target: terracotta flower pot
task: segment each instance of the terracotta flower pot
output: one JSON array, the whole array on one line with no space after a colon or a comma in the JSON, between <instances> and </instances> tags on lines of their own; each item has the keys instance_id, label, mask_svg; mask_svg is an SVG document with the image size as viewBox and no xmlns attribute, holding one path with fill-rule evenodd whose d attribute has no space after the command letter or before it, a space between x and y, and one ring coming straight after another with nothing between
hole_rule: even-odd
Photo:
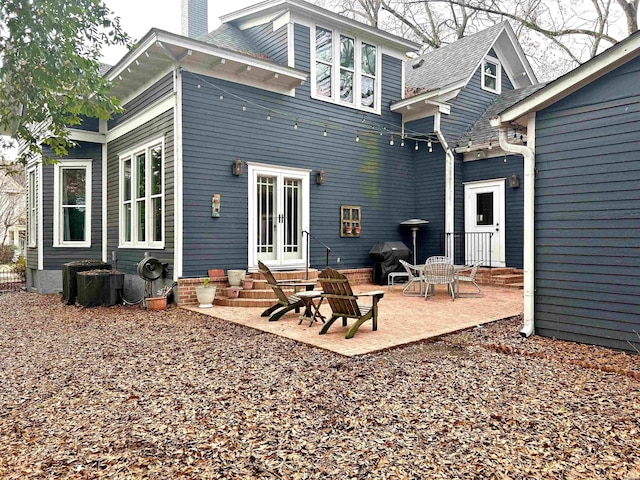
<instances>
[{"instance_id":1,"label":"terracotta flower pot","mask_svg":"<svg viewBox=\"0 0 640 480\"><path fill-rule=\"evenodd\" d=\"M244 278L242 282L242 286L243 290L249 290L253 288L254 281L253 278Z\"/></svg>"},{"instance_id":2,"label":"terracotta flower pot","mask_svg":"<svg viewBox=\"0 0 640 480\"><path fill-rule=\"evenodd\" d=\"M223 269L209 269L208 272L209 279L210 278L224 277L225 276L224 271Z\"/></svg>"},{"instance_id":3,"label":"terracotta flower pot","mask_svg":"<svg viewBox=\"0 0 640 480\"><path fill-rule=\"evenodd\" d=\"M145 303L147 310L165 310L167 306L167 297L150 297L146 298Z\"/></svg>"},{"instance_id":4,"label":"terracotta flower pot","mask_svg":"<svg viewBox=\"0 0 640 480\"><path fill-rule=\"evenodd\" d=\"M356 228L355 226L355 233L356 235L360 235L361 231L361 227L357 226Z\"/></svg>"},{"instance_id":5,"label":"terracotta flower pot","mask_svg":"<svg viewBox=\"0 0 640 480\"><path fill-rule=\"evenodd\" d=\"M238 298L240 292L240 288L235 286L231 286L231 287L226 288L226 294L229 299L234 299Z\"/></svg>"},{"instance_id":6,"label":"terracotta flower pot","mask_svg":"<svg viewBox=\"0 0 640 480\"><path fill-rule=\"evenodd\" d=\"M351 234L352 230L352 227L351 226L347 226L346 228L345 226L345 230L346 234Z\"/></svg>"}]
</instances>

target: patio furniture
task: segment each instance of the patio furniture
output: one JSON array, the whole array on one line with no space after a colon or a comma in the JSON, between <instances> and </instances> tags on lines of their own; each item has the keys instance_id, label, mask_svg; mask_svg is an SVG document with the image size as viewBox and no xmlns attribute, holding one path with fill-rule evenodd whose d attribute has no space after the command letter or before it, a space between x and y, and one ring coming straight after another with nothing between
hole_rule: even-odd
<instances>
[{"instance_id":1,"label":"patio furniture","mask_svg":"<svg viewBox=\"0 0 640 480\"><path fill-rule=\"evenodd\" d=\"M452 297L452 301L455 300L455 286L456 276L453 264L448 257L434 256L427 259L424 266L423 275L423 281L425 284L425 300L428 300L430 290L433 296L435 293L435 285L447 285Z\"/></svg>"},{"instance_id":2,"label":"patio furniture","mask_svg":"<svg viewBox=\"0 0 640 480\"><path fill-rule=\"evenodd\" d=\"M459 286L460 282L470 282L477 288L479 296L484 296L483 292L475 280L478 269L483 262L477 262L471 266L466 267L461 269L457 269L456 274L456 295L461 296L459 290ZM461 275L461 273L468 271L470 272L467 274ZM475 294L472 291L470 294L471 295Z\"/></svg>"},{"instance_id":3,"label":"patio furniture","mask_svg":"<svg viewBox=\"0 0 640 480\"><path fill-rule=\"evenodd\" d=\"M323 302L322 291L316 290L309 291L303 291L296 294L302 301L305 307L304 314L300 316L299 326L303 320L310 320L309 326L312 326L314 322L319 321L325 322L325 317L320 313L319 309Z\"/></svg>"},{"instance_id":4,"label":"patio furniture","mask_svg":"<svg viewBox=\"0 0 640 480\"><path fill-rule=\"evenodd\" d=\"M408 282L403 289L403 294L409 296L422 296L422 273L423 267L419 266L413 265L403 260L400 260L401 265L405 268L408 278ZM417 283L419 287L419 292L415 292L415 284Z\"/></svg>"},{"instance_id":5,"label":"patio furniture","mask_svg":"<svg viewBox=\"0 0 640 480\"><path fill-rule=\"evenodd\" d=\"M325 334L331 326L338 318L342 317L342 323L343 327L347 327L347 318L354 318L356 321L347 332L345 336L346 340L352 338L363 323L368 320L372 320L373 325L371 330L376 331L377 327L378 308L377 303L385 295L382 290L354 294L351 287L348 278L341 273L327 266L319 275L318 279L324 291L322 297L326 298L332 310L332 316L320 331L320 334ZM372 305L370 306L358 302L358 297L368 296L372 297Z\"/></svg>"},{"instance_id":6,"label":"patio furniture","mask_svg":"<svg viewBox=\"0 0 640 480\"><path fill-rule=\"evenodd\" d=\"M278 300L276 304L266 309L260 316L270 316L269 321L278 321L284 314L293 309L298 313L301 307L305 306L303 300L294 291L293 295L287 296L282 289L282 287L288 287L292 286L296 289L303 286L306 290L313 290L317 282L289 281L278 282L275 278L270 270L266 265L259 261L258 264L259 270L264 276L268 284L274 292Z\"/></svg>"},{"instance_id":7,"label":"patio furniture","mask_svg":"<svg viewBox=\"0 0 640 480\"><path fill-rule=\"evenodd\" d=\"M408 281L408 274L405 272L392 272L388 274L388 283L389 287L393 289L393 287L397 284L402 283L406 283L403 281L401 282L397 280L400 279Z\"/></svg>"}]
</instances>

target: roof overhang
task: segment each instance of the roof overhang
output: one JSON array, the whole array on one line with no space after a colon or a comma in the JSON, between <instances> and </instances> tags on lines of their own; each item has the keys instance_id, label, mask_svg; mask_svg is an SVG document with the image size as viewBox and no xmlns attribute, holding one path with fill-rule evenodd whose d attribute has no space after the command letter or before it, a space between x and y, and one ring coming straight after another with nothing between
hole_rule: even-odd
<instances>
[{"instance_id":1,"label":"roof overhang","mask_svg":"<svg viewBox=\"0 0 640 480\"><path fill-rule=\"evenodd\" d=\"M508 22L505 22L504 28L497 38L492 47L501 60L501 64L505 70L515 89L523 88L533 84L538 83L534 72L512 28Z\"/></svg>"},{"instance_id":2,"label":"roof overhang","mask_svg":"<svg viewBox=\"0 0 640 480\"><path fill-rule=\"evenodd\" d=\"M111 93L121 99L122 104L150 80L156 74L179 67L191 69L224 79L284 93L288 92L304 83L308 77L308 73L249 55L218 47L194 39L152 28L140 41L137 47L126 55L104 75L114 83Z\"/></svg>"},{"instance_id":3,"label":"roof overhang","mask_svg":"<svg viewBox=\"0 0 640 480\"><path fill-rule=\"evenodd\" d=\"M457 96L460 90L464 87L465 83L461 82L444 88L426 92L392 103L390 107L391 112L402 113L404 121L410 121L431 116L438 112L446 114L450 114L450 105L446 102Z\"/></svg>"},{"instance_id":4,"label":"roof overhang","mask_svg":"<svg viewBox=\"0 0 640 480\"><path fill-rule=\"evenodd\" d=\"M299 0L267 0L226 15L219 18L222 23L233 22L241 23L248 22L258 18L266 18L278 16L286 11L290 11L292 14L307 18L313 19L315 23L330 26L335 26L345 33L357 33L359 37L367 39L380 45L384 45L390 48L404 52L415 51L420 48L420 44L396 35L391 34L358 21L348 18L307 2Z\"/></svg>"},{"instance_id":5,"label":"roof overhang","mask_svg":"<svg viewBox=\"0 0 640 480\"><path fill-rule=\"evenodd\" d=\"M497 127L503 124L517 123L526 126L526 116L530 113L539 111L559 101L620 66L639 56L640 56L640 32L636 32L625 40L611 47L604 52L557 79L528 97L505 110L497 117L491 120L491 125Z\"/></svg>"}]
</instances>

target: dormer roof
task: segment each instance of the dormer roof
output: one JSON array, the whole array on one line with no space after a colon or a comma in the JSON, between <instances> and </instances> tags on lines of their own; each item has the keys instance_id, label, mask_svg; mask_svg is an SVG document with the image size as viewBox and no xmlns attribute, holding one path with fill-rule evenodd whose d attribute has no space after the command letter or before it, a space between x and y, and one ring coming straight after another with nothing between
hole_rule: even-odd
<instances>
[{"instance_id":1,"label":"dormer roof","mask_svg":"<svg viewBox=\"0 0 640 480\"><path fill-rule=\"evenodd\" d=\"M442 89L459 84L466 84L471 78L489 52L493 49L510 78L515 88L522 88L537 83L535 76L521 48L509 23L505 21L445 46L426 53L410 62L406 70L406 84L408 88L414 89L414 94Z\"/></svg>"}]
</instances>

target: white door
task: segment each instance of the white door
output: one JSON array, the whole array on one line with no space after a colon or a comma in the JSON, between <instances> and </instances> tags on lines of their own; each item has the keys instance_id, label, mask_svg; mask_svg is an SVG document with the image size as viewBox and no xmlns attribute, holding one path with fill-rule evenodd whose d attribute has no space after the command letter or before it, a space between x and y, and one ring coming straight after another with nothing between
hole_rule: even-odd
<instances>
[{"instance_id":1,"label":"white door","mask_svg":"<svg viewBox=\"0 0 640 480\"><path fill-rule=\"evenodd\" d=\"M309 193L309 174L308 170L292 169L284 169L263 165L249 164L249 226L249 267L256 267L259 260L272 268L298 268L306 265L306 239L302 232L308 231Z\"/></svg>"},{"instance_id":2,"label":"white door","mask_svg":"<svg viewBox=\"0 0 640 480\"><path fill-rule=\"evenodd\" d=\"M465 184L465 260L468 265L478 261L482 261L495 267L505 267L505 179L469 183Z\"/></svg>"}]
</instances>

